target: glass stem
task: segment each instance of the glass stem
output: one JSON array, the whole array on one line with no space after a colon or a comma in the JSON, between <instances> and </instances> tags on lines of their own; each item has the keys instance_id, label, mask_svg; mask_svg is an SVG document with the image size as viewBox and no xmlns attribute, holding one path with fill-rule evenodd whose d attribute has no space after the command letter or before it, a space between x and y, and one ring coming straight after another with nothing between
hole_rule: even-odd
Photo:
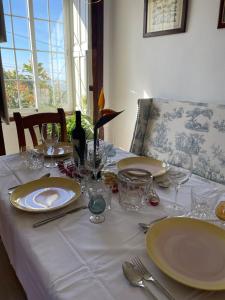
<instances>
[{"instance_id":1,"label":"glass stem","mask_svg":"<svg viewBox=\"0 0 225 300\"><path fill-rule=\"evenodd\" d=\"M98 171L97 170L93 170L94 179L97 180Z\"/></svg>"},{"instance_id":2,"label":"glass stem","mask_svg":"<svg viewBox=\"0 0 225 300\"><path fill-rule=\"evenodd\" d=\"M175 188L175 193L174 206L175 208L177 205L177 204L178 200L177 202L178 197L178 193L180 186L181 185L176 185Z\"/></svg>"},{"instance_id":3,"label":"glass stem","mask_svg":"<svg viewBox=\"0 0 225 300\"><path fill-rule=\"evenodd\" d=\"M55 146L51 146L51 166L55 165L54 164L53 161L54 147Z\"/></svg>"}]
</instances>

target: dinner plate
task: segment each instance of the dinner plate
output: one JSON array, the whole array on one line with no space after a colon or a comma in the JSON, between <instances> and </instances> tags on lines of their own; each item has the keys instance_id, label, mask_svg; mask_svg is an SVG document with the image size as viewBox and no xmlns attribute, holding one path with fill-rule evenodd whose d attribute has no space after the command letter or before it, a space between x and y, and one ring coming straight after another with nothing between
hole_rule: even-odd
<instances>
[{"instance_id":1,"label":"dinner plate","mask_svg":"<svg viewBox=\"0 0 225 300\"><path fill-rule=\"evenodd\" d=\"M52 157L50 156L57 158L55 157L60 157L68 155L72 153L73 152L72 145L70 143L66 143L60 142L62 143L58 143L54 148L54 151L52 155L51 153L51 149L46 149L46 146L42 144L35 147L39 151L43 151L45 156L48 157Z\"/></svg>"},{"instance_id":2,"label":"dinner plate","mask_svg":"<svg viewBox=\"0 0 225 300\"><path fill-rule=\"evenodd\" d=\"M208 223L204 221L195 219L179 217L174 217L163 220L152 225L146 236L146 246L148 255L161 270L169 276L179 282L191 287L206 290L225 290L225 231L221 228L213 224Z\"/></svg>"},{"instance_id":3,"label":"dinner plate","mask_svg":"<svg viewBox=\"0 0 225 300\"><path fill-rule=\"evenodd\" d=\"M42 212L55 210L63 207L69 204L77 199L80 195L80 185L72 179L56 177L51 177L49 178L44 178L29 182L20 186L14 190L10 197L11 204L15 207L21 210L32 212Z\"/></svg>"},{"instance_id":4,"label":"dinner plate","mask_svg":"<svg viewBox=\"0 0 225 300\"><path fill-rule=\"evenodd\" d=\"M162 161L149 157L139 156L141 157L131 157L125 158L119 161L117 164L118 169L121 170L127 168L135 168L144 169L152 173L153 177L156 177L165 174L167 170Z\"/></svg>"}]
</instances>

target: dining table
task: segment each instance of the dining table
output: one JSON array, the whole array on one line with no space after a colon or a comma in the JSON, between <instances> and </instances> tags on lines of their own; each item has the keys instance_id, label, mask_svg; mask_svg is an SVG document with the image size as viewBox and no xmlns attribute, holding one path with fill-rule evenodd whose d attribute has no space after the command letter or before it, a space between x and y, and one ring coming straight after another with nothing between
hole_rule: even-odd
<instances>
[{"instance_id":1,"label":"dining table","mask_svg":"<svg viewBox=\"0 0 225 300\"><path fill-rule=\"evenodd\" d=\"M166 275L159 269L148 255L146 249L146 236L138 224L140 222L150 222L160 217L167 215L167 204L174 200L174 191L173 187L165 188L155 187L160 199L159 205L155 206L149 205L138 211L128 211L121 207L118 193L112 193L111 209L106 211L104 223L94 224L89 221L90 212L87 208L68 215L37 228L33 228L33 224L46 218L80 205L87 201L81 194L80 198L62 209L50 212L36 213L24 211L13 206L10 202L9 187L35 180L49 171L53 177L67 177L57 168L42 168L33 170L26 167L20 154L0 156L0 235L9 258L18 278L22 285L29 300L112 300L140 300L151 299L150 295L146 294L142 289L131 286L123 274L122 265L125 261L131 261L134 257L138 256L153 275L170 293L177 300L202 299L225 299L225 291L206 291L192 288L180 283ZM191 187L200 184L216 187L222 191L225 190L225 186L202 178L193 174L190 179L179 191L178 201L190 211L191 201ZM106 169L111 172L118 172L115 162L134 155L119 148L115 148L115 155ZM168 299L154 284L146 283L156 297L161 300ZM221 221L220 227L225 229Z\"/></svg>"}]
</instances>

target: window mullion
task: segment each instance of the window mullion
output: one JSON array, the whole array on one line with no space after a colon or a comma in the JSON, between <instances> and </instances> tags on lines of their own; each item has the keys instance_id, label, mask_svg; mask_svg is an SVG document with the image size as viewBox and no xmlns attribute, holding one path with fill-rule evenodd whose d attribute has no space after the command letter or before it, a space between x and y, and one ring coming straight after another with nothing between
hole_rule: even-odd
<instances>
[{"instance_id":1,"label":"window mullion","mask_svg":"<svg viewBox=\"0 0 225 300\"><path fill-rule=\"evenodd\" d=\"M17 89L17 92L19 104L19 109L21 109L21 102L20 98L19 85L18 70L18 67L16 55L15 44L14 27L12 16L13 15L10 15L11 23L12 32L13 48L14 57L15 61L16 73ZM10 12L12 12L11 3L10 1L9 5L10 3Z\"/></svg>"},{"instance_id":2,"label":"window mullion","mask_svg":"<svg viewBox=\"0 0 225 300\"><path fill-rule=\"evenodd\" d=\"M28 0L28 17L30 33L31 43L32 59L32 63L34 80L34 84L35 102L35 106L37 110L39 107L38 103L40 98L40 87L39 82L38 69L37 56L35 38L34 20L33 11L33 0Z\"/></svg>"},{"instance_id":3,"label":"window mullion","mask_svg":"<svg viewBox=\"0 0 225 300\"><path fill-rule=\"evenodd\" d=\"M74 30L73 9L73 1L64 0L63 3L64 18L64 22L65 52L66 74L67 84L68 98L71 104L73 110L75 109L76 101L75 77L74 73L75 71L75 66L73 54L74 42Z\"/></svg>"}]
</instances>

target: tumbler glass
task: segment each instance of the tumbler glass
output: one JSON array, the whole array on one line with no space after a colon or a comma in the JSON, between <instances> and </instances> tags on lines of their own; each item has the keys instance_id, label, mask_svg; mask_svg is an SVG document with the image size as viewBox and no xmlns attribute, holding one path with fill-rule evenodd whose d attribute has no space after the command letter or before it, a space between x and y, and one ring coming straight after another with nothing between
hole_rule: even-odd
<instances>
[{"instance_id":1,"label":"tumbler glass","mask_svg":"<svg viewBox=\"0 0 225 300\"><path fill-rule=\"evenodd\" d=\"M153 177L151 173L143 169L130 168L128 169L124 169L118 172L118 178L119 201L119 204L124 208L128 210L133 210L138 211L142 207L146 205L146 199L150 188L152 183Z\"/></svg>"}]
</instances>

